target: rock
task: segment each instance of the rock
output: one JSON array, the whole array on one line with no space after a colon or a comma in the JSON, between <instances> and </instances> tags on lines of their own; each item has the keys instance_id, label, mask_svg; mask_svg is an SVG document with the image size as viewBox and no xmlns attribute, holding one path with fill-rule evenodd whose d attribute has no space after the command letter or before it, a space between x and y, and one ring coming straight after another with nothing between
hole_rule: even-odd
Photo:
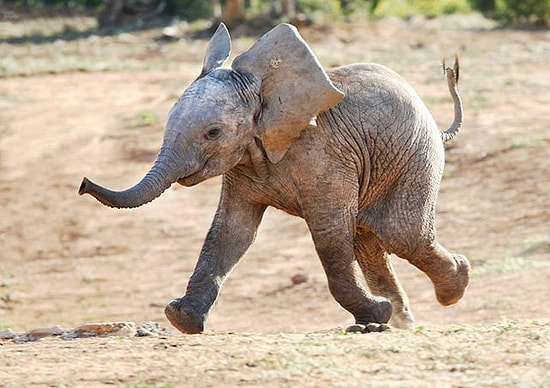
<instances>
[{"instance_id":1,"label":"rock","mask_svg":"<svg viewBox=\"0 0 550 388\"><path fill-rule=\"evenodd\" d=\"M36 341L46 337L60 336L64 334L64 330L58 326L54 326L54 327L33 329L15 338L13 341L19 343Z\"/></svg>"},{"instance_id":2,"label":"rock","mask_svg":"<svg viewBox=\"0 0 550 388\"><path fill-rule=\"evenodd\" d=\"M0 340L13 339L18 335L10 329L9 328L0 331Z\"/></svg>"},{"instance_id":3,"label":"rock","mask_svg":"<svg viewBox=\"0 0 550 388\"><path fill-rule=\"evenodd\" d=\"M46 337L58 337L69 340L70 339L96 337L121 336L121 337L148 336L166 336L170 334L169 330L156 322L149 321L141 324L136 329L136 323L132 322L121 322L95 323L85 324L73 329L63 329L58 326L30 330L23 334L19 335L10 329L0 330L0 340L12 340L17 343L22 343L36 341Z\"/></svg>"},{"instance_id":4,"label":"rock","mask_svg":"<svg viewBox=\"0 0 550 388\"><path fill-rule=\"evenodd\" d=\"M136 335L136 324L133 322L113 322L111 323L94 323L82 325L66 333L63 338L67 339L80 338L95 337L116 336L131 337Z\"/></svg>"},{"instance_id":5,"label":"rock","mask_svg":"<svg viewBox=\"0 0 550 388\"><path fill-rule=\"evenodd\" d=\"M164 336L169 334L169 330L161 326L158 322L149 321L143 323L138 326L137 331L137 336Z\"/></svg>"},{"instance_id":6,"label":"rock","mask_svg":"<svg viewBox=\"0 0 550 388\"><path fill-rule=\"evenodd\" d=\"M299 273L292 276L291 279L293 285L296 285L307 282L309 277L307 273L301 272L303 273Z\"/></svg>"}]
</instances>

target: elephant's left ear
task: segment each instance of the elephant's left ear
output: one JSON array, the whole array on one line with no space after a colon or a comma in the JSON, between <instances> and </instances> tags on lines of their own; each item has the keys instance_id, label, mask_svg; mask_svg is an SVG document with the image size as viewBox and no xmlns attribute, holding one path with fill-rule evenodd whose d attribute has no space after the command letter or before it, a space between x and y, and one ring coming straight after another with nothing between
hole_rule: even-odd
<instances>
[{"instance_id":1,"label":"elephant's left ear","mask_svg":"<svg viewBox=\"0 0 550 388\"><path fill-rule=\"evenodd\" d=\"M227 60L230 55L231 49L231 39L226 26L221 22L216 31L212 37L209 43L205 57L200 77L221 66Z\"/></svg>"},{"instance_id":2,"label":"elephant's left ear","mask_svg":"<svg viewBox=\"0 0 550 388\"><path fill-rule=\"evenodd\" d=\"M315 116L340 102L344 94L334 86L309 47L299 34L295 27L287 24L281 24L262 36L250 49L233 60L232 68L238 72L244 72L252 75L261 81L261 89L262 109L259 121L259 137L271 162L276 163L282 159L292 143Z\"/></svg>"}]
</instances>

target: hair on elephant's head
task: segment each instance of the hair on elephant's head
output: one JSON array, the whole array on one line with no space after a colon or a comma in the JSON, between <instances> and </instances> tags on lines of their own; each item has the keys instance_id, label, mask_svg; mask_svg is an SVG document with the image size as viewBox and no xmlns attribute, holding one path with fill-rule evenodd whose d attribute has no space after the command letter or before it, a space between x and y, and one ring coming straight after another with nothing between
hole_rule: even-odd
<instances>
[{"instance_id":1,"label":"hair on elephant's head","mask_svg":"<svg viewBox=\"0 0 550 388\"><path fill-rule=\"evenodd\" d=\"M162 146L155 162L143 179L132 188L117 192L106 189L84 178L79 190L80 194L89 193L105 205L120 208L127 208L140 206L156 198L174 182L187 186L193 185L211 177L226 173L242 160L250 143L258 141L271 163L277 163L282 159L293 141L315 116L335 105L343 98L343 93L334 87L311 50L292 25L280 24L264 35L247 51L235 58L230 68L222 68L223 63L228 59L231 49L230 37L225 25L220 24L209 44L200 76L192 83L175 104L168 117Z\"/></svg>"}]
</instances>

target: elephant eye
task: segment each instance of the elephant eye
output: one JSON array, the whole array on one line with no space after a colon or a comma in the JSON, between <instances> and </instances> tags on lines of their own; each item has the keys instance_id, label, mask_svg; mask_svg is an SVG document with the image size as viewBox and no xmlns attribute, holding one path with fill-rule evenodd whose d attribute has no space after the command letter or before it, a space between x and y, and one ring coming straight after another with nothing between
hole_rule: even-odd
<instances>
[{"instance_id":1,"label":"elephant eye","mask_svg":"<svg viewBox=\"0 0 550 388\"><path fill-rule=\"evenodd\" d=\"M221 133L221 129L217 127L212 127L214 128L210 128L204 135L205 139L210 140L215 140Z\"/></svg>"}]
</instances>

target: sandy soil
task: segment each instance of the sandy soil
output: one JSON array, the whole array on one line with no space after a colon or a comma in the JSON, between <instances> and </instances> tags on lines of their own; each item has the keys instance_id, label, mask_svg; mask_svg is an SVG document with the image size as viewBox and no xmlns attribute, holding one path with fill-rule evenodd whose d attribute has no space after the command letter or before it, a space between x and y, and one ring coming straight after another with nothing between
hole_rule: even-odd
<instances>
[{"instance_id":1,"label":"sandy soil","mask_svg":"<svg viewBox=\"0 0 550 388\"><path fill-rule=\"evenodd\" d=\"M171 329L151 337L112 337L66 340L56 337L25 343L0 339L0 383L9 386L258 386L429 386L550 386L550 309L547 304L550 280L550 73L550 32L497 29L479 17L449 17L437 19L392 20L304 29L302 33L326 67L362 61L385 63L398 71L419 91L443 129L452 120L452 106L440 68L440 58L461 54L461 91L465 104L466 123L462 134L447 148L447 166L439 198L437 223L440 239L449 249L466 254L473 264L473 279L464 299L447 309L437 305L429 279L404 261L394 257L398 274L409 295L417 323L415 330L365 335L342 335L341 328L353 323L351 317L332 299L304 222L277 211L267 212L256 242L230 278L210 316L205 336L184 336ZM162 309L172 298L181 296L216 207L220 186L219 177L192 188L173 187L155 202L136 210L114 211L75 193L83 175L110 187L122 189L133 184L147 171L160 145L164 120L173 102L199 72L207 40L161 41L159 30L99 37L82 34L79 39L12 39L41 29L47 35L93 23L87 18L51 18L26 22L8 17L0 22L0 118L0 244L0 330L9 328L18 333L42 327L72 328L90 322L154 321L169 329ZM256 38L241 36L234 41L235 55L248 47ZM307 282L294 285L291 279L295 274L307 274Z\"/></svg>"}]
</instances>

